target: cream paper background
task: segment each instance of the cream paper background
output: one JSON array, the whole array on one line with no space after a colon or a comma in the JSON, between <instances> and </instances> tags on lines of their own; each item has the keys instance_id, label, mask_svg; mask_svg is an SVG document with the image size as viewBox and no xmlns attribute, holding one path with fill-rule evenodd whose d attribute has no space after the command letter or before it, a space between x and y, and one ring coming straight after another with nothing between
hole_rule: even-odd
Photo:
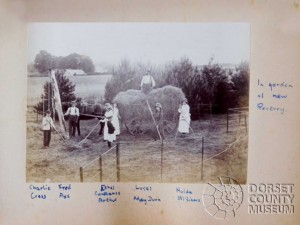
<instances>
[{"instance_id":1,"label":"cream paper background","mask_svg":"<svg viewBox=\"0 0 300 225\"><path fill-rule=\"evenodd\" d=\"M1 76L0 89L1 93L0 142L0 224L42 224L46 225L61 224L112 224L229 224L299 224L300 190L299 170L300 124L300 89L300 1L285 0L211 1L176 1L166 0L138 1L114 0L110 1L82 0L72 1L50 0L4 1L0 0L0 72ZM132 201L134 183L114 185L120 189L122 194L117 204L98 204L93 192L98 189L99 184L72 184L72 198L68 201L62 201L54 197L45 201L34 201L30 199L29 184L25 183L26 149L26 128L25 124L26 108L26 61L26 22L247 22L251 23L250 96L250 113L248 169L248 183L295 183L295 215L248 215L247 210L247 185L243 186L245 196L243 205L237 212L236 218L227 221L217 220L208 215L201 204L179 203L176 199L175 188L178 184L152 184L153 192L163 200L161 204L142 205ZM283 116L277 113L260 112L256 110L258 89L257 84L258 77L267 82L287 82L295 87L288 91L289 95L284 107L288 110ZM179 186L191 188L200 198L204 185L195 184L188 185ZM57 192L51 192L50 196L56 196Z\"/></svg>"}]
</instances>

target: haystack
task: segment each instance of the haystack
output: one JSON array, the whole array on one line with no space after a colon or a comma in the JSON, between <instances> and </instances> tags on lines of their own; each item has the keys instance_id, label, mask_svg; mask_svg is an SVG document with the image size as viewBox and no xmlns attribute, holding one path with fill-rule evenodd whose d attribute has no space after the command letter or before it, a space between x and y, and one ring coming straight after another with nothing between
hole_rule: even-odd
<instances>
[{"instance_id":1,"label":"haystack","mask_svg":"<svg viewBox=\"0 0 300 225\"><path fill-rule=\"evenodd\" d=\"M180 88L175 87L168 85L170 86L165 86L161 88L154 89L147 94L144 93L140 90L128 90L124 92L121 92L114 98L114 102L118 103L119 112L122 119L125 123L136 117L139 117L147 121L151 121L151 117L146 101L147 99L150 105L153 113L155 109L155 103L159 102L162 106L164 120L165 119L171 120L178 116L178 109L179 105L185 96Z\"/></svg>"}]
</instances>

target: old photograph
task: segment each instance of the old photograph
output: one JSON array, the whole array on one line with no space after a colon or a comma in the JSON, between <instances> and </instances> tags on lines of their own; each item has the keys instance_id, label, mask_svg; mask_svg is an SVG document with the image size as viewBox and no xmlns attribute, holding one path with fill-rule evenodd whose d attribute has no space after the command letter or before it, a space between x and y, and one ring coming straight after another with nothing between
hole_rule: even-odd
<instances>
[{"instance_id":1,"label":"old photograph","mask_svg":"<svg viewBox=\"0 0 300 225\"><path fill-rule=\"evenodd\" d=\"M27 105L26 123L27 125L26 182L140 182L169 183L196 183L219 182L218 177L222 176L234 178L238 183L243 184L247 182L249 95L250 25L246 23L28 23Z\"/></svg>"}]
</instances>

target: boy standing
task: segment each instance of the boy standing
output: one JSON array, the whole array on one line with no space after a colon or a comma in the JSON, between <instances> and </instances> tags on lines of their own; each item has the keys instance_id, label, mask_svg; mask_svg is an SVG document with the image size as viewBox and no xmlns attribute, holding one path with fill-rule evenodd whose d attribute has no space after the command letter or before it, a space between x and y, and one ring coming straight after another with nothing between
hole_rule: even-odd
<instances>
[{"instance_id":1,"label":"boy standing","mask_svg":"<svg viewBox=\"0 0 300 225\"><path fill-rule=\"evenodd\" d=\"M42 127L44 135L44 148L49 147L50 142L51 138L51 127L55 128L53 121L51 117L51 111L49 110L46 111L46 116L43 118L42 123Z\"/></svg>"}]
</instances>

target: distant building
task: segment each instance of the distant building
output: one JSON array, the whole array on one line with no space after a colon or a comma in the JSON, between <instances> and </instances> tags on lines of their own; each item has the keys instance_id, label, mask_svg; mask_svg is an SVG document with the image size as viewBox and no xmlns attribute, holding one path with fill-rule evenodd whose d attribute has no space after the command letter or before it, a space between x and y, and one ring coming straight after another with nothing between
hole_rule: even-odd
<instances>
[{"instance_id":1,"label":"distant building","mask_svg":"<svg viewBox=\"0 0 300 225\"><path fill-rule=\"evenodd\" d=\"M84 75L88 75L82 70L76 70L70 69L66 69L64 73L64 75L68 77L69 76Z\"/></svg>"},{"instance_id":2,"label":"distant building","mask_svg":"<svg viewBox=\"0 0 300 225\"><path fill-rule=\"evenodd\" d=\"M100 73L108 73L108 70L99 65L95 65L95 72Z\"/></svg>"}]
</instances>

